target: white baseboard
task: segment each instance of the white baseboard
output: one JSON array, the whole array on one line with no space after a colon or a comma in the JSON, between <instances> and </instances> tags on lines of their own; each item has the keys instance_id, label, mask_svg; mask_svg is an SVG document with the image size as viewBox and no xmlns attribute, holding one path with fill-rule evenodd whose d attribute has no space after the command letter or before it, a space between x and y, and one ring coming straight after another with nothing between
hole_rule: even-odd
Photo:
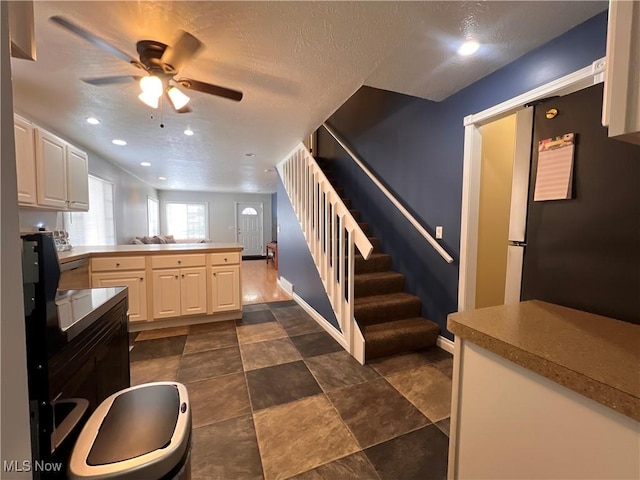
<instances>
[{"instance_id":1,"label":"white baseboard","mask_svg":"<svg viewBox=\"0 0 640 480\"><path fill-rule=\"evenodd\" d=\"M349 350L349 346L347 341L341 332L337 330L334 326L298 295L293 292L293 299L328 333L348 352Z\"/></svg>"},{"instance_id":2,"label":"white baseboard","mask_svg":"<svg viewBox=\"0 0 640 480\"><path fill-rule=\"evenodd\" d=\"M277 284L284 290L291 295L293 295L293 284L283 277L278 277L277 280Z\"/></svg>"},{"instance_id":3,"label":"white baseboard","mask_svg":"<svg viewBox=\"0 0 640 480\"><path fill-rule=\"evenodd\" d=\"M454 342L441 335L439 335L437 340L436 345L442 349L452 354L454 354Z\"/></svg>"}]
</instances>

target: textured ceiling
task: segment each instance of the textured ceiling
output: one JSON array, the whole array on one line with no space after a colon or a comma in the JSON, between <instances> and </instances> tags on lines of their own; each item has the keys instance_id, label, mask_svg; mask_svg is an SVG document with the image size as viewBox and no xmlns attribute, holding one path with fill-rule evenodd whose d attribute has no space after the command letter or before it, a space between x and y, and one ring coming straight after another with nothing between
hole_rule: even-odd
<instances>
[{"instance_id":1,"label":"textured ceiling","mask_svg":"<svg viewBox=\"0 0 640 480\"><path fill-rule=\"evenodd\" d=\"M263 192L275 192L275 173L265 171L279 162L298 143L364 84L438 101L606 8L602 2L569 2L565 3L525 2L165 2L138 1L116 2L35 2L37 61L12 60L15 111L46 126L71 141L114 162L158 189ZM244 91L241 103L190 91L192 113L179 115L170 110L153 110L137 100L137 84L96 87L81 82L82 77L136 74L140 71L47 21L51 15L63 15L135 57L135 42L149 38L172 45L179 28L191 32L206 46L182 71L180 75ZM470 32L485 43L477 58L458 60L454 54L461 37ZM103 122L98 126L87 125L85 118L93 115ZM111 144L113 138L123 138L129 144L123 148ZM196 134L189 138L181 132L189 125ZM151 167L139 166L143 160L152 163Z\"/></svg>"}]
</instances>

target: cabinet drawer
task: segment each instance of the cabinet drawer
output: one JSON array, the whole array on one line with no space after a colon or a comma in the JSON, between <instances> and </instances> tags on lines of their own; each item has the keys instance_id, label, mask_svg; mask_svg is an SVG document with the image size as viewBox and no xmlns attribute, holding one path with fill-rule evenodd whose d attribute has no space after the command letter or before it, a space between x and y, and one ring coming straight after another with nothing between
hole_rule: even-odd
<instances>
[{"instance_id":1,"label":"cabinet drawer","mask_svg":"<svg viewBox=\"0 0 640 480\"><path fill-rule=\"evenodd\" d=\"M240 263L240 256L239 252L228 252L226 253L214 253L210 254L210 265L221 265L236 264Z\"/></svg>"},{"instance_id":2,"label":"cabinet drawer","mask_svg":"<svg viewBox=\"0 0 640 480\"><path fill-rule=\"evenodd\" d=\"M132 270L144 270L145 266L145 258L142 256L134 256L130 257L116 257L94 258L91 261L92 272L107 271Z\"/></svg>"},{"instance_id":3,"label":"cabinet drawer","mask_svg":"<svg viewBox=\"0 0 640 480\"><path fill-rule=\"evenodd\" d=\"M205 254L191 254L187 255L158 255L152 257L152 269L165 268L180 268L185 267L206 266Z\"/></svg>"}]
</instances>

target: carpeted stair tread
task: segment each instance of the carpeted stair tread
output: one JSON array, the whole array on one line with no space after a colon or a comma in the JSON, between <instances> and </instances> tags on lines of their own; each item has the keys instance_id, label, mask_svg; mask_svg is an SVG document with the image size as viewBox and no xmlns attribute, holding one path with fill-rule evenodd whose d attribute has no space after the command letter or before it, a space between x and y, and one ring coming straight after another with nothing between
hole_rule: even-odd
<instances>
[{"instance_id":1,"label":"carpeted stair tread","mask_svg":"<svg viewBox=\"0 0 640 480\"><path fill-rule=\"evenodd\" d=\"M390 293L402 292L404 290L405 276L397 272L391 271L385 272L378 272L362 274L356 274L354 277L354 293L355 297L362 297L389 294Z\"/></svg>"},{"instance_id":2,"label":"carpeted stair tread","mask_svg":"<svg viewBox=\"0 0 640 480\"><path fill-rule=\"evenodd\" d=\"M361 254L357 253L355 256L355 273L360 274L387 271L391 269L391 256L387 254L381 253L373 252L366 261Z\"/></svg>"},{"instance_id":3,"label":"carpeted stair tread","mask_svg":"<svg viewBox=\"0 0 640 480\"><path fill-rule=\"evenodd\" d=\"M397 320L404 318L417 317L421 314L421 300L417 296L402 292L354 298L354 317L360 326Z\"/></svg>"},{"instance_id":4,"label":"carpeted stair tread","mask_svg":"<svg viewBox=\"0 0 640 480\"><path fill-rule=\"evenodd\" d=\"M359 222L358 224L362 230L365 234L368 234L369 230L369 224L367 223L361 223Z\"/></svg>"},{"instance_id":5,"label":"carpeted stair tread","mask_svg":"<svg viewBox=\"0 0 640 480\"><path fill-rule=\"evenodd\" d=\"M351 209L349 211L350 213L356 221L359 221L361 216L359 210Z\"/></svg>"},{"instance_id":6,"label":"carpeted stair tread","mask_svg":"<svg viewBox=\"0 0 640 480\"><path fill-rule=\"evenodd\" d=\"M440 329L438 325L427 319L420 317L414 317L365 326L361 329L365 340L365 354L367 361L377 358L430 347L436 344Z\"/></svg>"}]
</instances>

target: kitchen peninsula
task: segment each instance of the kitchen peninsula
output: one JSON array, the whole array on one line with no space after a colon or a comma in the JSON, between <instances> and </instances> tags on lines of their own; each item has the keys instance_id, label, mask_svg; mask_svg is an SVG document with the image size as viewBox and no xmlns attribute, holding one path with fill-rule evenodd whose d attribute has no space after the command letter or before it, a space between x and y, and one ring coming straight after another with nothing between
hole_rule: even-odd
<instances>
[{"instance_id":1,"label":"kitchen peninsula","mask_svg":"<svg viewBox=\"0 0 640 480\"><path fill-rule=\"evenodd\" d=\"M455 313L448 316L448 329L456 335L448 478L640 478L640 326L634 324L539 301L527 301L514 304Z\"/></svg>"},{"instance_id":2,"label":"kitchen peninsula","mask_svg":"<svg viewBox=\"0 0 640 480\"><path fill-rule=\"evenodd\" d=\"M204 243L200 244L173 244L127 245L76 247L72 250L58 253L60 264L89 258L89 275L91 287L127 286L129 291L129 332L167 327L241 318L242 313L241 294L241 258L242 246L235 243Z\"/></svg>"}]
</instances>

